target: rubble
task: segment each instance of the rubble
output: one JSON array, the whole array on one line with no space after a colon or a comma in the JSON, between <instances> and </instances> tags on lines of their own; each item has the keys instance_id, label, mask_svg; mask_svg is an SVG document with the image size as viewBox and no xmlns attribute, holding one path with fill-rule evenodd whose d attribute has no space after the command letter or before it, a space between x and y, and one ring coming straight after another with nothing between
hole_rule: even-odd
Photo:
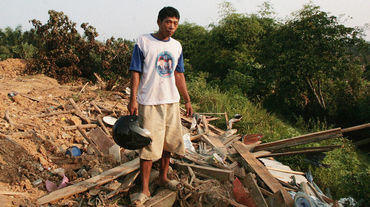
<instances>
[{"instance_id":1,"label":"rubble","mask_svg":"<svg viewBox=\"0 0 370 207\"><path fill-rule=\"evenodd\" d=\"M126 206L130 204L129 196L138 190L140 183L138 151L117 148L112 138L112 121L120 116L128 114L126 106L128 101L124 93L100 90L105 81L99 80L99 85L93 85L83 81L73 85L59 85L55 80L42 75L28 76L3 76L0 69L0 118L0 165L2 173L0 175L0 200L4 206ZM170 178L180 181L183 187L176 192L161 188L156 181L158 174L158 163L154 163L151 178L152 199L146 202L145 206L264 206L293 206L299 196L309 195L309 202L318 202L323 205L337 205L337 202L326 196L306 173L292 170L287 166L273 159L277 156L329 151L342 146L328 146L292 149L291 147L341 136L341 133L370 126L370 124L345 129L337 128L268 143L261 143L262 134L244 135L237 134L237 130L232 128L243 117L238 113L229 120L226 112L222 113L199 113L190 118L182 116L187 148L185 156L175 156L171 160ZM224 115L226 122L226 132L208 123L218 118L210 115ZM77 154L73 149L81 150Z\"/></svg>"}]
</instances>

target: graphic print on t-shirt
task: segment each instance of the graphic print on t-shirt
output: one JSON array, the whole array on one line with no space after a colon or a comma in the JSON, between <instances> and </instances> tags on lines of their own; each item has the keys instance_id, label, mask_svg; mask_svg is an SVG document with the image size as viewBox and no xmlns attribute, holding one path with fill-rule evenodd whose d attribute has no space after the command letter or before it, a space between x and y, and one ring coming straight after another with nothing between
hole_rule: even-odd
<instances>
[{"instance_id":1,"label":"graphic print on t-shirt","mask_svg":"<svg viewBox=\"0 0 370 207\"><path fill-rule=\"evenodd\" d=\"M172 55L167 51L164 51L159 54L156 60L155 66L159 75L162 77L167 78L172 76L173 71L173 67L174 63Z\"/></svg>"}]
</instances>

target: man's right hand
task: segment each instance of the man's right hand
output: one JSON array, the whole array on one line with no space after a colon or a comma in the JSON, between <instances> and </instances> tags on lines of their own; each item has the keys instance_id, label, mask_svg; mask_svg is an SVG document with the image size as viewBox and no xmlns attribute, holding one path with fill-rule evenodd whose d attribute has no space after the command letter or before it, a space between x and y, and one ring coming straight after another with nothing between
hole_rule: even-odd
<instances>
[{"instance_id":1,"label":"man's right hand","mask_svg":"<svg viewBox=\"0 0 370 207\"><path fill-rule=\"evenodd\" d=\"M130 115L138 115L138 104L136 100L130 100L130 101L127 107L129 112L130 112Z\"/></svg>"}]
</instances>

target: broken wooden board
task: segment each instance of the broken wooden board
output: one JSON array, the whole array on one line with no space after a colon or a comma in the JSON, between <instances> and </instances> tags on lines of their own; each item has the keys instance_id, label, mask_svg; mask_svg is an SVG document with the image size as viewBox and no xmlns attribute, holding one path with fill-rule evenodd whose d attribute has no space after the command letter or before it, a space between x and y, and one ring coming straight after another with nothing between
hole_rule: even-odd
<instances>
[{"instance_id":1,"label":"broken wooden board","mask_svg":"<svg viewBox=\"0 0 370 207\"><path fill-rule=\"evenodd\" d=\"M88 135L94 142L97 146L98 149L105 154L109 154L109 149L116 143L109 137L108 137L100 127L97 127L89 132Z\"/></svg>"},{"instance_id":2,"label":"broken wooden board","mask_svg":"<svg viewBox=\"0 0 370 207\"><path fill-rule=\"evenodd\" d=\"M161 190L151 199L144 204L145 207L169 207L173 206L174 202L176 201L177 195L177 191L172 191L168 189L164 189L162 190Z\"/></svg>"},{"instance_id":3,"label":"broken wooden board","mask_svg":"<svg viewBox=\"0 0 370 207\"><path fill-rule=\"evenodd\" d=\"M56 201L60 199L65 198L80 193L97 186L104 184L121 176L126 175L138 169L139 169L139 158L133 160L111 169L91 178L70 186L54 191L42 197L37 200L37 204L40 205Z\"/></svg>"},{"instance_id":4,"label":"broken wooden board","mask_svg":"<svg viewBox=\"0 0 370 207\"><path fill-rule=\"evenodd\" d=\"M181 162L176 162L175 164L185 171L189 170L187 169L188 166L192 168L193 171L198 172L203 174L214 178L220 181L232 181L234 177L234 172L231 170L221 169L212 167L208 167L192 164L185 163Z\"/></svg>"},{"instance_id":5,"label":"broken wooden board","mask_svg":"<svg viewBox=\"0 0 370 207\"><path fill-rule=\"evenodd\" d=\"M335 145L331 146L327 146L313 147L309 147L293 149L289 149L281 150L284 152L278 152L266 154L262 154L254 155L258 158L267 157L272 157L283 156L301 154L307 154L321 152L327 152L335 149L336 148L343 148L343 145ZM259 152L261 152L260 150Z\"/></svg>"},{"instance_id":6,"label":"broken wooden board","mask_svg":"<svg viewBox=\"0 0 370 207\"><path fill-rule=\"evenodd\" d=\"M227 149L223 143L222 144L221 140L216 137L212 136L210 136L202 135L201 137L203 141L210 145L218 152L221 154L224 159L228 153Z\"/></svg>"},{"instance_id":7,"label":"broken wooden board","mask_svg":"<svg viewBox=\"0 0 370 207\"><path fill-rule=\"evenodd\" d=\"M280 189L282 193L285 200L284 200L287 206L293 206L293 200L290 196L289 194L283 187L271 174L262 163L255 158L249 151L242 142L238 141L233 144L233 146L241 156L243 159L247 164L264 182L272 191L274 193L278 192Z\"/></svg>"},{"instance_id":8,"label":"broken wooden board","mask_svg":"<svg viewBox=\"0 0 370 207\"><path fill-rule=\"evenodd\" d=\"M254 151L267 150L275 150L290 147L313 142L328 139L335 138L341 136L341 128L336 128L334 129L318 132L307 134L295 137L276 141L262 144L259 145L254 148Z\"/></svg>"},{"instance_id":9,"label":"broken wooden board","mask_svg":"<svg viewBox=\"0 0 370 207\"><path fill-rule=\"evenodd\" d=\"M247 187L249 192L257 207L268 207L268 206L259 188L255 179L252 174L253 173L248 173L245 178L245 181L247 181L242 183Z\"/></svg>"}]
</instances>

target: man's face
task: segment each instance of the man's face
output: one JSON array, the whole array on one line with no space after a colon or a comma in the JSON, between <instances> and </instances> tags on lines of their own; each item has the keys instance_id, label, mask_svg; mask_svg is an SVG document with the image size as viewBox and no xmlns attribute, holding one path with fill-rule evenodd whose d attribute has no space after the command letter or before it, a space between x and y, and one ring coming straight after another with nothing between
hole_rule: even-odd
<instances>
[{"instance_id":1,"label":"man's face","mask_svg":"<svg viewBox=\"0 0 370 207\"><path fill-rule=\"evenodd\" d=\"M179 19L178 19L175 17L167 17L162 21L158 20L157 22L159 27L159 33L164 37L168 38L172 36L175 32L177 30L178 26Z\"/></svg>"}]
</instances>

